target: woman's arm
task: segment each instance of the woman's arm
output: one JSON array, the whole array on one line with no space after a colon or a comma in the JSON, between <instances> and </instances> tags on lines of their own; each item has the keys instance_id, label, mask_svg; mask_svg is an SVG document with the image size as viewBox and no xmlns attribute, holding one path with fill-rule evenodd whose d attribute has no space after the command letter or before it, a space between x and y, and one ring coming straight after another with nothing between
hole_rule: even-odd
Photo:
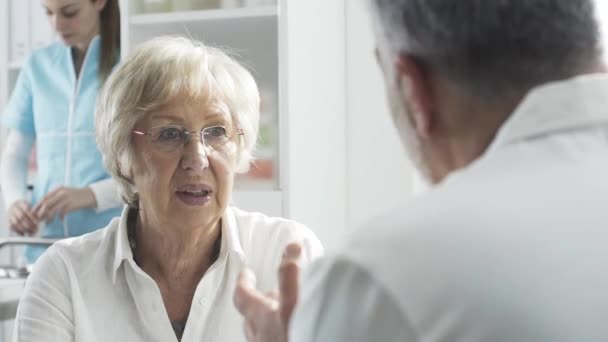
<instances>
[{"instance_id":1,"label":"woman's arm","mask_svg":"<svg viewBox=\"0 0 608 342\"><path fill-rule=\"evenodd\" d=\"M100 212L105 210L122 206L122 201L120 197L117 184L113 178L107 178L93 183L89 185L89 187L93 193L96 201L96 211Z\"/></svg>"},{"instance_id":2,"label":"woman's arm","mask_svg":"<svg viewBox=\"0 0 608 342\"><path fill-rule=\"evenodd\" d=\"M42 220L49 220L59 214L61 218L73 211L85 208L94 208L98 213L112 208L117 208L122 205L122 201L119 195L117 183L111 178L106 178L82 188L60 187L47 194L40 201L34 209L34 213Z\"/></svg>"},{"instance_id":3,"label":"woman's arm","mask_svg":"<svg viewBox=\"0 0 608 342\"><path fill-rule=\"evenodd\" d=\"M26 198L26 184L27 178L28 158L34 142L34 137L14 129L11 129L9 133L5 148L0 163L0 182L2 185L2 192L7 214L7 220L11 229L21 235L26 234L36 234L38 227L38 220L35 216L31 207L31 203Z\"/></svg>"},{"instance_id":4,"label":"woman's arm","mask_svg":"<svg viewBox=\"0 0 608 342\"><path fill-rule=\"evenodd\" d=\"M27 173L29 156L34 143L34 137L23 133L14 129L10 129L7 138L0 163L0 183L2 186L2 193L6 210L17 201L26 199Z\"/></svg>"},{"instance_id":5,"label":"woman's arm","mask_svg":"<svg viewBox=\"0 0 608 342\"><path fill-rule=\"evenodd\" d=\"M13 342L36 342L40 341L51 342L65 342L74 341L74 321L71 291L69 287L70 281L66 265L56 246L51 246L38 260L27 280L19 305L13 331Z\"/></svg>"}]
</instances>

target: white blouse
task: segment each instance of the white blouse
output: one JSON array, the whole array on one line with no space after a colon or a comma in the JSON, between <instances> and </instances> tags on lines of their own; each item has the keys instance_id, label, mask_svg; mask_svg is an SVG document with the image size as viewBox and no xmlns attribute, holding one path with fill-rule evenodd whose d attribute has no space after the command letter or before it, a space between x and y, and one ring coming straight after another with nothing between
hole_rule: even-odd
<instances>
[{"instance_id":1,"label":"white blouse","mask_svg":"<svg viewBox=\"0 0 608 342\"><path fill-rule=\"evenodd\" d=\"M127 237L127 209L119 218L115 218L105 229L56 243L39 259L27 281L15 322L13 341L56 341L177 341L157 285L134 261ZM303 267L323 254L323 248L314 233L305 226L286 219L268 217L259 213L245 212L230 206L223 217L220 256L205 274L197 286L183 336L181 341L245 341L242 326L242 319L234 307L232 298L237 276L244 267L249 267L255 272L260 290L268 291L276 288L278 268L284 247L290 242L299 241L303 246Z\"/></svg>"}]
</instances>

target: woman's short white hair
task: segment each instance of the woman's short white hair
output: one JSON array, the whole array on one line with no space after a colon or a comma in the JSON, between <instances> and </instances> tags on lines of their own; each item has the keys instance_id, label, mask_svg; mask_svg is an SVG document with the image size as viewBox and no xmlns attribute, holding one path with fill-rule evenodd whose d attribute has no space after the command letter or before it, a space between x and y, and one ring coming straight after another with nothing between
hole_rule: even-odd
<instances>
[{"instance_id":1,"label":"woman's short white hair","mask_svg":"<svg viewBox=\"0 0 608 342\"><path fill-rule=\"evenodd\" d=\"M240 142L237 166L237 172L244 172L248 170L257 139L259 120L260 98L256 82L250 73L240 64L220 49L207 46L201 42L184 37L162 36L148 41L137 47L135 51L122 62L106 81L99 95L95 115L96 140L103 157L104 164L119 185L122 197L128 203L132 203L136 196L136 190L130 178L133 160L132 131L136 123L148 113L164 105L181 95L217 100L228 108L233 120L243 131Z\"/></svg>"}]
</instances>

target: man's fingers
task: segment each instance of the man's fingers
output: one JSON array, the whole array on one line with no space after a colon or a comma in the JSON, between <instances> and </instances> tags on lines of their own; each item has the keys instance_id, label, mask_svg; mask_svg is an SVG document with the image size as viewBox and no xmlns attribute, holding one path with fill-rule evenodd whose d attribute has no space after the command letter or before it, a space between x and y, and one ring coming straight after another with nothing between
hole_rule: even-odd
<instances>
[{"instance_id":1,"label":"man's fingers","mask_svg":"<svg viewBox=\"0 0 608 342\"><path fill-rule=\"evenodd\" d=\"M279 293L280 313L281 319L286 327L287 327L293 311L298 301L299 291L299 266L295 261L282 264L279 271L279 285L280 289Z\"/></svg>"},{"instance_id":2,"label":"man's fingers","mask_svg":"<svg viewBox=\"0 0 608 342\"><path fill-rule=\"evenodd\" d=\"M265 293L266 298L267 297L278 301L279 299L279 295L278 291L274 290L275 291L270 291Z\"/></svg>"},{"instance_id":3,"label":"man's fingers","mask_svg":"<svg viewBox=\"0 0 608 342\"><path fill-rule=\"evenodd\" d=\"M285 248L282 257L282 262L298 261L300 257L302 252L302 248L300 244L298 243L289 243Z\"/></svg>"},{"instance_id":4,"label":"man's fingers","mask_svg":"<svg viewBox=\"0 0 608 342\"><path fill-rule=\"evenodd\" d=\"M251 342L254 341L255 341L255 329L253 325L249 320L246 320L244 324L244 330L247 341Z\"/></svg>"},{"instance_id":5,"label":"man's fingers","mask_svg":"<svg viewBox=\"0 0 608 342\"><path fill-rule=\"evenodd\" d=\"M246 319L254 317L263 310L272 310L277 308L278 304L272 299L267 297L255 288L255 276L251 270L246 269L240 273L238 279L234 294L234 303L238 310Z\"/></svg>"},{"instance_id":6,"label":"man's fingers","mask_svg":"<svg viewBox=\"0 0 608 342\"><path fill-rule=\"evenodd\" d=\"M235 305L240 313L244 315L246 318L250 316L252 308L254 307L255 297L253 293L255 290L255 285L256 281L255 276L251 270L245 268L239 275L237 279L237 283L234 294L233 300Z\"/></svg>"},{"instance_id":7,"label":"man's fingers","mask_svg":"<svg viewBox=\"0 0 608 342\"><path fill-rule=\"evenodd\" d=\"M281 319L287 327L294 308L297 303L299 294L299 275L300 271L298 263L302 252L301 247L299 244L292 243L287 246L284 253L281 265L279 269L279 293L280 313Z\"/></svg>"}]
</instances>

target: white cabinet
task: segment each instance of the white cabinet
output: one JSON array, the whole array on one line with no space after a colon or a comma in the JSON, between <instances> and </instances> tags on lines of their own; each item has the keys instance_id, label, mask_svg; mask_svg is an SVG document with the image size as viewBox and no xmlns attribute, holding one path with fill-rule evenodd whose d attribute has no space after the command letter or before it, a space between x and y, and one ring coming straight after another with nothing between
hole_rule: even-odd
<instances>
[{"instance_id":1,"label":"white cabinet","mask_svg":"<svg viewBox=\"0 0 608 342\"><path fill-rule=\"evenodd\" d=\"M234 203L245 210L257 210L268 214L284 216L303 222L315 231L326 245L330 246L337 242L345 228L346 202L346 122L344 0L270 1L231 1L205 0L184 5L181 1L147 0L121 0L121 49L123 58L139 44L155 36L169 34L185 35L200 40L209 45L224 47L248 66L258 83L262 97L262 109L260 127L260 142L256 161L249 174L238 177L235 186ZM178 10L188 6L193 9L185 11Z\"/></svg>"}]
</instances>

